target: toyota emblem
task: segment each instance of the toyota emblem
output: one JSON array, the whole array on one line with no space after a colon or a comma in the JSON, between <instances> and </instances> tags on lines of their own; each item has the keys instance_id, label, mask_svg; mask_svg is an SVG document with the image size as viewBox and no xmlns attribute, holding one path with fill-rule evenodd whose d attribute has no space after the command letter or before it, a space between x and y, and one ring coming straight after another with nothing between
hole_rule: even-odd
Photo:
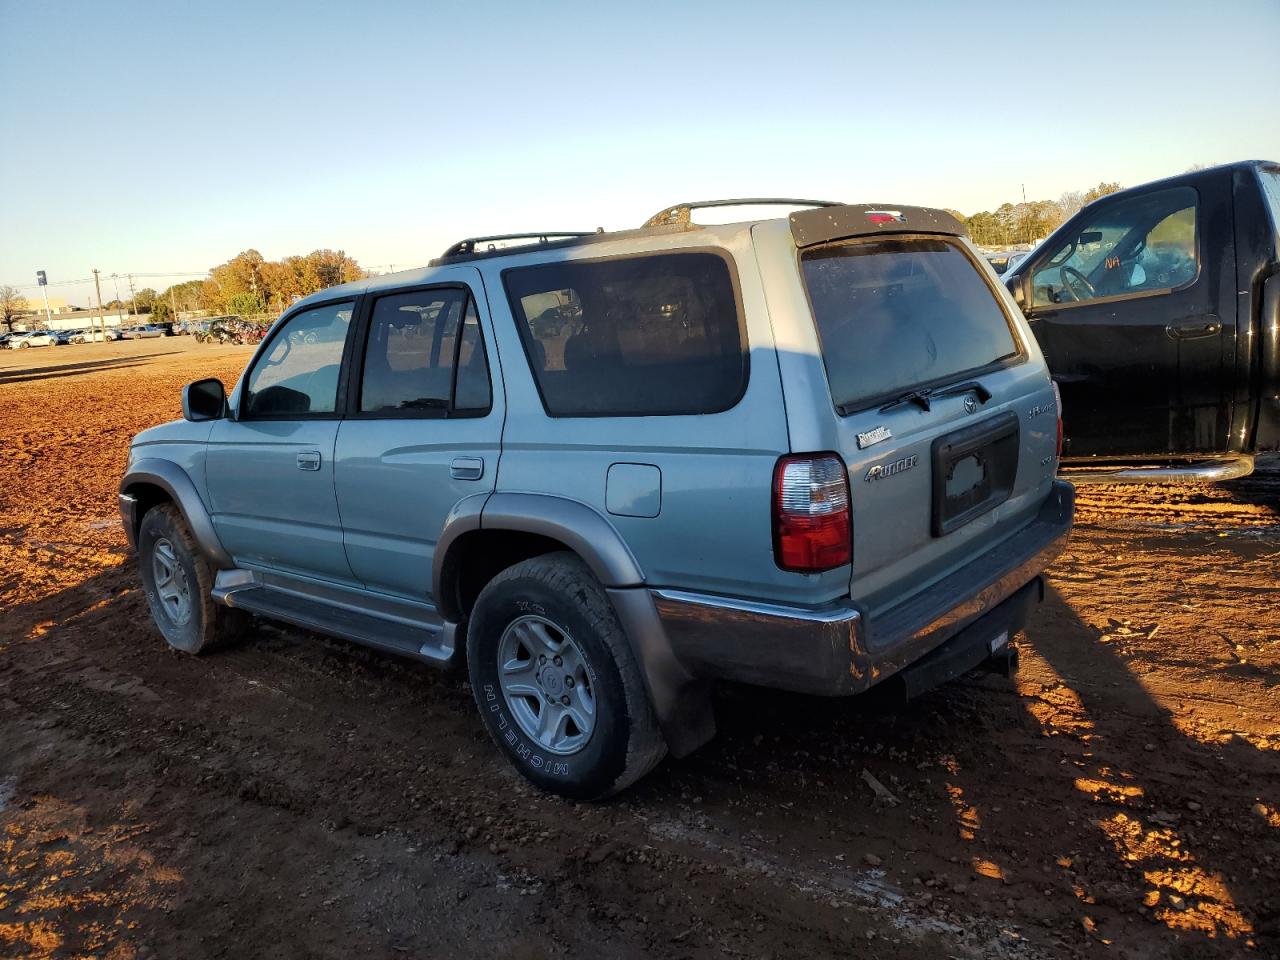
<instances>
[{"instance_id":1,"label":"toyota emblem","mask_svg":"<svg viewBox=\"0 0 1280 960\"><path fill-rule=\"evenodd\" d=\"M963 402L966 413L971 414L975 413L978 405L976 399L972 396L966 396Z\"/></svg>"}]
</instances>

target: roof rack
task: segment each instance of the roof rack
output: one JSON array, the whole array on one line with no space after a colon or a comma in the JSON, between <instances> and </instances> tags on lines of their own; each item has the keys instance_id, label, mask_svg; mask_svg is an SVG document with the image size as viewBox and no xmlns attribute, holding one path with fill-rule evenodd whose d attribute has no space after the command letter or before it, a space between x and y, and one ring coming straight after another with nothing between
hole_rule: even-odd
<instances>
[{"instance_id":1,"label":"roof rack","mask_svg":"<svg viewBox=\"0 0 1280 960\"><path fill-rule=\"evenodd\" d=\"M841 205L835 201L785 198L738 198L680 203L666 208L648 219L643 227L686 225L691 222L691 213L695 209L730 206L759 205L775 205L817 207L827 207Z\"/></svg>"},{"instance_id":2,"label":"roof rack","mask_svg":"<svg viewBox=\"0 0 1280 960\"><path fill-rule=\"evenodd\" d=\"M604 232L602 227L592 231L547 231L532 233L520 233L474 237L461 240L449 247L440 259L475 254L479 245L486 245L489 251L497 251L496 243L521 240L530 241L525 245L545 244L556 240L575 239Z\"/></svg>"}]
</instances>

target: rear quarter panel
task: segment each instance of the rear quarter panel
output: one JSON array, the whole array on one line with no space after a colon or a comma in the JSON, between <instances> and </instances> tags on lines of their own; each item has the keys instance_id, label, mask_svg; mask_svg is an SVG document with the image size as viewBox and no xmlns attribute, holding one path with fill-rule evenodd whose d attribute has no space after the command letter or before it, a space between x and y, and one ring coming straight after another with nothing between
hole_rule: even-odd
<instances>
[{"instance_id":1,"label":"rear quarter panel","mask_svg":"<svg viewBox=\"0 0 1280 960\"><path fill-rule=\"evenodd\" d=\"M648 584L745 597L784 597L798 603L816 602L844 589L841 576L801 577L778 570L773 558L771 511L772 473L778 457L788 450L786 418L767 311L747 228L740 225L591 245L558 253L561 259L588 259L661 250L720 248L729 254L737 276L750 352L748 382L744 397L730 410L710 415L601 418L552 418L544 411L501 279L501 270L554 259L545 253L482 266L504 373L508 409L497 490L552 494L583 502L603 515L630 547ZM609 514L605 496L609 468L618 463L656 466L661 474L660 509L655 518ZM615 509L636 491L613 491ZM652 471L624 471L625 476L641 478Z\"/></svg>"}]
</instances>

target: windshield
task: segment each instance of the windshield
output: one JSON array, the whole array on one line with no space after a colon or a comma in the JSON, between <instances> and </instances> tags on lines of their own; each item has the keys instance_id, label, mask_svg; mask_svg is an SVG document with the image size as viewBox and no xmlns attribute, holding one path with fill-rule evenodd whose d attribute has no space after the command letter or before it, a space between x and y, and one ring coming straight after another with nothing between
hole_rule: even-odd
<instances>
[{"instance_id":1,"label":"windshield","mask_svg":"<svg viewBox=\"0 0 1280 960\"><path fill-rule=\"evenodd\" d=\"M848 242L806 250L800 260L814 313L833 400L840 409L867 405L917 387L943 382L1017 356L1020 352L1003 308L977 267L956 242L947 239L901 237Z\"/></svg>"}]
</instances>

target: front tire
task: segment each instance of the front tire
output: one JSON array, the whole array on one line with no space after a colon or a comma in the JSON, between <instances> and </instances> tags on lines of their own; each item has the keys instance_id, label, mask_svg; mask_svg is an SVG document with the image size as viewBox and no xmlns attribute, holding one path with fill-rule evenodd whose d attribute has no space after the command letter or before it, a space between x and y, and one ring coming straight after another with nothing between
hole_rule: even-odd
<instances>
[{"instance_id":1,"label":"front tire","mask_svg":"<svg viewBox=\"0 0 1280 960\"><path fill-rule=\"evenodd\" d=\"M619 792L645 775L665 757L666 748L633 654L604 590L582 561L572 553L557 553L526 560L503 571L484 588L476 602L467 636L468 667L473 693L486 728L513 765L536 786L573 799L594 800Z\"/></svg>"},{"instance_id":2,"label":"front tire","mask_svg":"<svg viewBox=\"0 0 1280 960\"><path fill-rule=\"evenodd\" d=\"M200 551L185 519L174 504L163 504L148 511L143 518L138 537L138 554L141 579L154 622L168 644L175 649L189 654L201 654L232 642L243 634L249 619L244 612L223 606L212 600L213 570Z\"/></svg>"}]
</instances>

